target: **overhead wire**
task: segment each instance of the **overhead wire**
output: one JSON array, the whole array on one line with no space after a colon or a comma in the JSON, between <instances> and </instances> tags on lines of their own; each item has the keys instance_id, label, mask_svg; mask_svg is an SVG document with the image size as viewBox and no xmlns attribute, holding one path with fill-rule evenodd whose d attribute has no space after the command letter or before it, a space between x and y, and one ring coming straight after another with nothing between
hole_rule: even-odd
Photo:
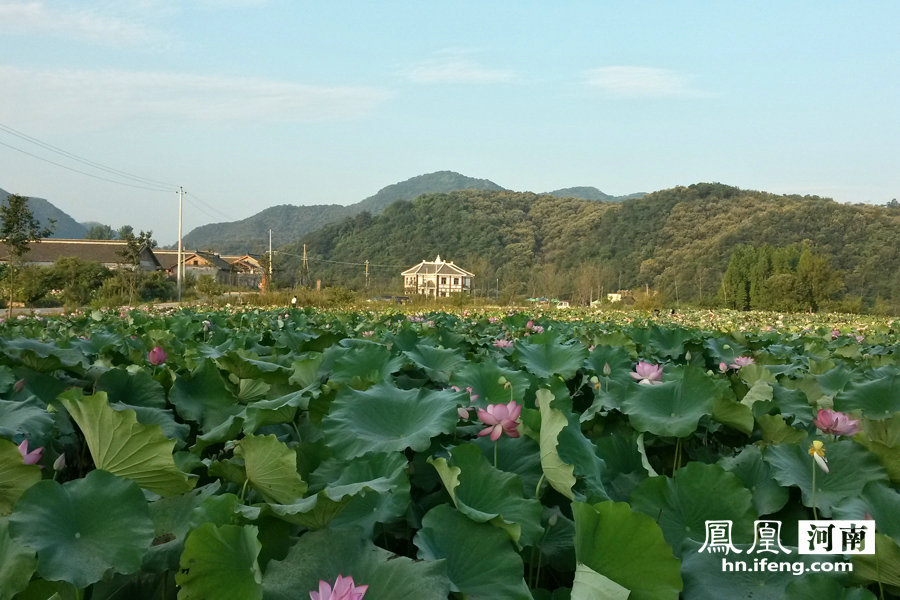
<instances>
[{"instance_id":1,"label":"overhead wire","mask_svg":"<svg viewBox=\"0 0 900 600\"><path fill-rule=\"evenodd\" d=\"M91 167L146 186L153 186L167 188L159 191L170 191L178 187L166 182L140 176L96 162L60 148L0 123L0 130L9 134L75 161ZM46 161L59 166L63 166L48 160ZM46 160L29 153L24 153ZM21 151L17 148L3 144ZM83 172L72 169L83 174ZM123 182L113 181L117 183Z\"/></svg>"}]
</instances>

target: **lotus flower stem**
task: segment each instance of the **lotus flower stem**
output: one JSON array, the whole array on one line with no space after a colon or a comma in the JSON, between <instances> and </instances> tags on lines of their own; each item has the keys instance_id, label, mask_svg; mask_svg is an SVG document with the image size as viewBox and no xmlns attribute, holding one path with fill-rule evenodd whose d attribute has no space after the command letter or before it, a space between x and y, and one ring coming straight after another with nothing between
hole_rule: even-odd
<instances>
[{"instance_id":1,"label":"lotus flower stem","mask_svg":"<svg viewBox=\"0 0 900 600\"><path fill-rule=\"evenodd\" d=\"M498 452L499 438L498 440L494 442L494 456L493 465L496 469L497 468L498 462Z\"/></svg>"},{"instance_id":2,"label":"lotus flower stem","mask_svg":"<svg viewBox=\"0 0 900 600\"><path fill-rule=\"evenodd\" d=\"M677 470L680 464L682 443L682 439L679 437L676 441L676 445L675 449L673 465L673 475Z\"/></svg>"},{"instance_id":3,"label":"lotus flower stem","mask_svg":"<svg viewBox=\"0 0 900 600\"><path fill-rule=\"evenodd\" d=\"M540 489L545 477L545 475L542 471L542 474L537 484L535 492L535 498L539 498Z\"/></svg>"},{"instance_id":4,"label":"lotus flower stem","mask_svg":"<svg viewBox=\"0 0 900 600\"><path fill-rule=\"evenodd\" d=\"M814 519L818 521L818 517L815 497L816 493L816 471L817 467L814 459L812 462L812 478L811 501Z\"/></svg>"}]
</instances>

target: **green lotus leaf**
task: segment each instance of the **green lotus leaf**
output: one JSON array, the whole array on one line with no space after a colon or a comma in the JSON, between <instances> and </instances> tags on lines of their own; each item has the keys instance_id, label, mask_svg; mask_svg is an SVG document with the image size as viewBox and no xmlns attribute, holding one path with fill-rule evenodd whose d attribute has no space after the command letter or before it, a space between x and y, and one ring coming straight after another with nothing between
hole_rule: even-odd
<instances>
[{"instance_id":1,"label":"green lotus leaf","mask_svg":"<svg viewBox=\"0 0 900 600\"><path fill-rule=\"evenodd\" d=\"M714 364L724 362L727 364L733 364L736 357L748 354L748 349L730 337L721 337L717 338L707 338L704 342L704 346L707 350L709 356Z\"/></svg>"},{"instance_id":2,"label":"green lotus leaf","mask_svg":"<svg viewBox=\"0 0 900 600\"><path fill-rule=\"evenodd\" d=\"M97 381L96 390L105 392L111 403L120 402L127 405L161 409L166 409L166 396L164 388L158 381L154 380L146 370L138 370L131 372L121 369L110 369L101 375Z\"/></svg>"},{"instance_id":3,"label":"green lotus leaf","mask_svg":"<svg viewBox=\"0 0 900 600\"><path fill-rule=\"evenodd\" d=\"M599 457L597 447L582 433L578 418L570 412L561 410L568 422L559 434L557 450L562 461L573 466L577 483L574 490L577 499L598 502L609 498L605 486L606 468L605 461Z\"/></svg>"},{"instance_id":4,"label":"green lotus leaf","mask_svg":"<svg viewBox=\"0 0 900 600\"><path fill-rule=\"evenodd\" d=\"M559 434L568 423L566 416L558 410L551 408L550 404L554 398L551 391L543 389L537 392L537 401L540 408L541 416L540 445L540 457L543 472L549 484L560 493L571 500L575 497L572 489L576 482L574 474L574 466L564 463L557 452L558 438Z\"/></svg>"},{"instance_id":5,"label":"green lotus leaf","mask_svg":"<svg viewBox=\"0 0 900 600\"><path fill-rule=\"evenodd\" d=\"M430 460L438 471L458 510L475 522L490 522L507 531L512 539L523 546L535 544L543 533L541 525L541 503L534 499L525 498L521 480L518 475L497 470L489 464L478 447L472 444L464 444L451 449L451 465L443 458Z\"/></svg>"},{"instance_id":6,"label":"green lotus leaf","mask_svg":"<svg viewBox=\"0 0 900 600\"><path fill-rule=\"evenodd\" d=\"M659 436L686 437L695 431L701 417L711 414L714 398L729 394L728 383L711 378L700 368L689 366L677 366L667 370L664 383L656 385L645 385L633 384L631 393L622 401L622 411L628 414L633 427L638 431L652 433Z\"/></svg>"},{"instance_id":7,"label":"green lotus leaf","mask_svg":"<svg viewBox=\"0 0 900 600\"><path fill-rule=\"evenodd\" d=\"M789 568L771 570L763 567L753 572L755 554L747 555L747 551L752 544L734 544L741 554L730 553L727 557L720 553L699 552L703 543L691 540L685 544L683 557L682 570L684 581L684 597L694 600L720 600L724 597L733 598L751 598L755 600L780 600L795 598L786 592L788 585L796 581L808 581L799 577ZM814 555L797 555L797 548L787 547L791 555L764 555L760 558L770 557L769 562L785 560L790 567L805 571L810 568L811 563L821 561L823 557ZM744 561L747 570L742 571L737 565L733 571L722 567L723 562L726 558L734 561ZM815 573L815 578L828 578L827 574Z\"/></svg>"},{"instance_id":8,"label":"green lotus leaf","mask_svg":"<svg viewBox=\"0 0 900 600\"><path fill-rule=\"evenodd\" d=\"M8 520L0 517L0 600L12 600L17 594L26 588L37 565L36 557L33 551L22 546L10 538Z\"/></svg>"},{"instance_id":9,"label":"green lotus leaf","mask_svg":"<svg viewBox=\"0 0 900 600\"><path fill-rule=\"evenodd\" d=\"M882 464L886 469L892 482L896 484L900 483L900 413L897 413L890 418L876 421L868 419L863 419L862 424L863 435L858 435L854 439L865 447L879 458Z\"/></svg>"},{"instance_id":10,"label":"green lotus leaf","mask_svg":"<svg viewBox=\"0 0 900 600\"><path fill-rule=\"evenodd\" d=\"M237 394L236 393L237 400L243 404L247 404L261 400L265 398L272 386L262 380L250 379L240 379L238 383Z\"/></svg>"},{"instance_id":11,"label":"green lotus leaf","mask_svg":"<svg viewBox=\"0 0 900 600\"><path fill-rule=\"evenodd\" d=\"M46 479L25 490L9 520L11 536L16 542L37 552L37 574L45 579L68 581L81 589L99 580L111 572L130 573L138 570L154 536L147 503L141 490L134 482L101 470L93 470L84 478L62 484Z\"/></svg>"},{"instance_id":12,"label":"green lotus leaf","mask_svg":"<svg viewBox=\"0 0 900 600\"><path fill-rule=\"evenodd\" d=\"M739 378L749 386L753 386L760 381L771 385L777 382L776 376L772 373L770 369L763 365L757 364L752 364L742 367L738 372Z\"/></svg>"},{"instance_id":13,"label":"green lotus leaf","mask_svg":"<svg viewBox=\"0 0 900 600\"><path fill-rule=\"evenodd\" d=\"M366 534L371 534L376 522L387 523L405 514L410 504L410 485L407 473L408 462L403 454L395 452L387 454L368 454L348 462L335 459L325 460L310 476L310 483L316 487L325 486L324 490L332 500L339 501L349 496L353 497L348 504L334 520L332 527L356 526L362 528Z\"/></svg>"},{"instance_id":14,"label":"green lotus leaf","mask_svg":"<svg viewBox=\"0 0 900 600\"><path fill-rule=\"evenodd\" d=\"M462 389L473 387L473 393L479 396L477 404L484 407L488 404L507 403L512 399L521 404L530 385L529 377L526 373L502 367L495 362L476 363L468 362L455 371L451 378L451 383ZM510 383L508 388L502 381Z\"/></svg>"},{"instance_id":15,"label":"green lotus leaf","mask_svg":"<svg viewBox=\"0 0 900 600\"><path fill-rule=\"evenodd\" d=\"M852 382L848 383L845 388L834 396L834 409L845 412L859 410L866 418L876 420L891 418L895 413L900 412L900 371L893 367L889 367L882 370L883 376L873 380L860 383Z\"/></svg>"},{"instance_id":16,"label":"green lotus leaf","mask_svg":"<svg viewBox=\"0 0 900 600\"><path fill-rule=\"evenodd\" d=\"M751 409L756 402L769 402L773 400L773 389L771 383L760 380L751 385L751 387L740 401L742 405L744 405Z\"/></svg>"},{"instance_id":17,"label":"green lotus leaf","mask_svg":"<svg viewBox=\"0 0 900 600\"><path fill-rule=\"evenodd\" d=\"M816 468L815 479L816 486L815 501L819 514L825 517L831 517L832 507L842 502L846 498L858 496L867 484L874 481L888 481L886 472L874 455L852 441L841 440L825 442L825 449L829 470L827 474ZM801 492L802 502L807 508L812 506L812 486L814 462L808 451L809 444L782 444L765 449L764 458L771 466L773 478L783 486L798 486Z\"/></svg>"},{"instance_id":18,"label":"green lotus leaf","mask_svg":"<svg viewBox=\"0 0 900 600\"><path fill-rule=\"evenodd\" d=\"M682 327L662 327L658 325L653 325L648 328L639 329L632 332L634 339L656 356L663 358L677 358L685 355L686 351L685 344L694 337L692 331Z\"/></svg>"},{"instance_id":19,"label":"green lotus leaf","mask_svg":"<svg viewBox=\"0 0 900 600\"><path fill-rule=\"evenodd\" d=\"M722 396L716 396L713 401L712 414L712 418L720 423L729 426L742 433L749 436L753 431L755 421L750 407L742 402Z\"/></svg>"},{"instance_id":20,"label":"green lotus leaf","mask_svg":"<svg viewBox=\"0 0 900 600\"><path fill-rule=\"evenodd\" d=\"M270 383L287 383L289 378L293 375L293 370L279 364L258 359L257 357L245 355L244 351L234 350L226 353L215 360L216 364L223 370L228 372L240 379L259 380Z\"/></svg>"},{"instance_id":21,"label":"green lotus leaf","mask_svg":"<svg viewBox=\"0 0 900 600\"><path fill-rule=\"evenodd\" d=\"M241 439L235 447L235 456L243 458L246 476L249 484L261 494L267 501L282 504L290 504L303 496L307 489L307 485L300 476L297 470L297 454L273 435L266 436L248 436Z\"/></svg>"},{"instance_id":22,"label":"green lotus leaf","mask_svg":"<svg viewBox=\"0 0 900 600\"><path fill-rule=\"evenodd\" d=\"M584 565L630 591L630 600L648 600L677 599L682 588L680 564L653 518L633 511L628 504L607 501L594 505L577 502L572 504L575 526L575 552L578 563ZM579 595L585 592L579 588Z\"/></svg>"},{"instance_id":23,"label":"green lotus leaf","mask_svg":"<svg viewBox=\"0 0 900 600\"><path fill-rule=\"evenodd\" d=\"M288 505L275 504L269 503L263 508L269 513L284 521L312 529L320 529L329 525L353 500L353 496L345 496L339 501L332 500L324 489L316 494L296 501Z\"/></svg>"},{"instance_id":24,"label":"green lotus leaf","mask_svg":"<svg viewBox=\"0 0 900 600\"><path fill-rule=\"evenodd\" d=\"M610 600L628 600L631 591L583 564L579 563L576 568L571 596L571 600L593 600L597 599Z\"/></svg>"},{"instance_id":25,"label":"green lotus leaf","mask_svg":"<svg viewBox=\"0 0 900 600\"><path fill-rule=\"evenodd\" d=\"M188 533L178 572L174 578L180 587L179 600L205 600L213 598L220 600L261 600L263 596L262 575L257 560L262 546L257 538L258 529L254 526L216 525L212 523L206 523Z\"/></svg>"},{"instance_id":26,"label":"green lotus leaf","mask_svg":"<svg viewBox=\"0 0 900 600\"><path fill-rule=\"evenodd\" d=\"M16 361L26 367L39 372L50 373L62 369L81 370L87 362L86 357L80 351L70 348L61 348L54 344L26 338L2 340L0 347L9 359Z\"/></svg>"},{"instance_id":27,"label":"green lotus leaf","mask_svg":"<svg viewBox=\"0 0 900 600\"><path fill-rule=\"evenodd\" d=\"M184 420L197 422L205 433L224 423L230 416L238 415L243 408L232 393L227 388L225 382L213 361L203 361L189 374L184 376L180 374L175 379L170 394L170 400L178 413Z\"/></svg>"},{"instance_id":28,"label":"green lotus leaf","mask_svg":"<svg viewBox=\"0 0 900 600\"><path fill-rule=\"evenodd\" d=\"M331 406L330 414L325 417L322 427L327 445L338 458L349 459L371 452L387 452L402 451L408 448L418 451L426 450L430 445L432 438L443 433L450 433L455 429L458 418L456 402L448 400L447 395L433 390L402 390L384 382L364 391L358 391L351 388L341 388Z\"/></svg>"},{"instance_id":29,"label":"green lotus leaf","mask_svg":"<svg viewBox=\"0 0 900 600\"><path fill-rule=\"evenodd\" d=\"M184 494L159 499L149 504L150 515L154 525L154 540L142 563L142 571L152 573L164 573L168 571L177 571L180 556L183 550L185 537L190 529L194 511L206 501L220 491L221 486L218 481Z\"/></svg>"},{"instance_id":30,"label":"green lotus leaf","mask_svg":"<svg viewBox=\"0 0 900 600\"><path fill-rule=\"evenodd\" d=\"M804 440L808 435L807 431L795 428L787 424L784 418L780 415L761 415L756 419L759 426L763 443L770 445L791 444Z\"/></svg>"},{"instance_id":31,"label":"green lotus leaf","mask_svg":"<svg viewBox=\"0 0 900 600\"><path fill-rule=\"evenodd\" d=\"M325 351L321 369L333 371L330 380L337 383L342 383L355 388L366 388L374 384L389 381L390 375L402 367L404 358L397 356L392 357L391 350L382 344L367 340L346 339Z\"/></svg>"},{"instance_id":32,"label":"green lotus leaf","mask_svg":"<svg viewBox=\"0 0 900 600\"><path fill-rule=\"evenodd\" d=\"M446 504L441 504L431 509L422 519L422 525L414 539L419 557L428 560L445 560L452 591L459 592L467 597L478 598L530 599L531 595L523 578L524 568L522 560L508 536L501 531L484 523L476 523Z\"/></svg>"},{"instance_id":33,"label":"green lotus leaf","mask_svg":"<svg viewBox=\"0 0 900 600\"><path fill-rule=\"evenodd\" d=\"M687 539L704 541L706 533L705 521L710 520L731 520L733 524L733 534L736 542L752 541L752 526L757 516L753 508L751 492L745 487L737 476L724 470L721 466L696 462L691 462L676 471L674 477L650 477L637 486L632 495L632 508L657 520L667 540L678 556L682 556L682 547Z\"/></svg>"},{"instance_id":34,"label":"green lotus leaf","mask_svg":"<svg viewBox=\"0 0 900 600\"><path fill-rule=\"evenodd\" d=\"M296 355L292 365L293 374L289 379L290 384L304 388L316 383L320 382L319 369L323 360L323 353L314 352L309 352Z\"/></svg>"},{"instance_id":35,"label":"green lotus leaf","mask_svg":"<svg viewBox=\"0 0 900 600\"><path fill-rule=\"evenodd\" d=\"M105 392L99 392L92 396L84 396L80 389L73 389L60 395L59 399L82 431L96 467L132 480L145 489L164 496L179 494L191 490L195 482L176 467L172 453L175 441L165 437L158 425L148 426L138 423L135 412L130 410L116 411L108 405Z\"/></svg>"},{"instance_id":36,"label":"green lotus leaf","mask_svg":"<svg viewBox=\"0 0 900 600\"><path fill-rule=\"evenodd\" d=\"M513 355L528 371L541 378L547 378L553 375L559 375L566 379L571 379L582 366L588 354L587 347L575 340L560 342L555 336L541 337L540 341L527 341L521 340L516 343Z\"/></svg>"},{"instance_id":37,"label":"green lotus leaf","mask_svg":"<svg viewBox=\"0 0 900 600\"><path fill-rule=\"evenodd\" d=\"M875 553L871 555L856 555L852 557L854 579L866 582L879 582L888 586L887 591L895 594L900 591L900 546L891 538L880 533L875 533Z\"/></svg>"},{"instance_id":38,"label":"green lotus leaf","mask_svg":"<svg viewBox=\"0 0 900 600\"><path fill-rule=\"evenodd\" d=\"M900 492L879 481L868 483L859 497L850 498L834 508L834 519L859 520L871 518L875 520L879 532L891 537L900 545Z\"/></svg>"},{"instance_id":39,"label":"green lotus leaf","mask_svg":"<svg viewBox=\"0 0 900 600\"><path fill-rule=\"evenodd\" d=\"M0 515L7 515L12 511L16 502L25 491L41 480L41 468L36 465L26 465L16 444L6 439L0 439Z\"/></svg>"},{"instance_id":40,"label":"green lotus leaf","mask_svg":"<svg viewBox=\"0 0 900 600\"><path fill-rule=\"evenodd\" d=\"M423 369L431 380L440 384L448 383L453 372L465 359L458 350L446 348L440 348L423 343L419 343L414 348L403 352L411 361Z\"/></svg>"},{"instance_id":41,"label":"green lotus leaf","mask_svg":"<svg viewBox=\"0 0 900 600\"><path fill-rule=\"evenodd\" d=\"M0 400L0 437L11 439L20 435L29 440L32 447L49 435L53 426L53 417L47 413L46 408L36 397L32 396L24 400L18 401Z\"/></svg>"},{"instance_id":42,"label":"green lotus leaf","mask_svg":"<svg viewBox=\"0 0 900 600\"><path fill-rule=\"evenodd\" d=\"M781 510L788 501L789 497L788 489L779 485L771 476L771 470L767 462L762 459L762 453L759 447L754 445L747 445L735 456L721 458L717 463L728 471L736 475L751 492L754 507L758 515L766 515L773 514Z\"/></svg>"},{"instance_id":43,"label":"green lotus leaf","mask_svg":"<svg viewBox=\"0 0 900 600\"><path fill-rule=\"evenodd\" d=\"M794 600L876 600L876 596L870 591L859 587L847 588L835 579L820 576L816 577L809 576L802 578L794 578L785 588L785 597Z\"/></svg>"},{"instance_id":44,"label":"green lotus leaf","mask_svg":"<svg viewBox=\"0 0 900 600\"><path fill-rule=\"evenodd\" d=\"M596 449L596 456L603 456L603 484L609 498L618 501L625 501L629 500L634 487L648 477L648 472L644 466L645 457L638 446L637 440L638 434L629 428L625 431L615 432L595 440L592 444Z\"/></svg>"},{"instance_id":45,"label":"green lotus leaf","mask_svg":"<svg viewBox=\"0 0 900 600\"><path fill-rule=\"evenodd\" d=\"M246 406L244 411L245 417L243 429L245 433L252 433L261 427L269 425L292 422L295 418L298 410L307 410L313 393L309 390L303 389L283 395L277 398L256 401Z\"/></svg>"},{"instance_id":46,"label":"green lotus leaf","mask_svg":"<svg viewBox=\"0 0 900 600\"><path fill-rule=\"evenodd\" d=\"M629 374L634 366L634 360L625 348L617 346L598 346L590 353L585 365L589 374L597 378L597 382L593 387L595 399L592 405L582 414L581 421L588 421L601 411L612 409L621 409L621 400L631 388L634 381ZM603 375L608 365L609 375Z\"/></svg>"},{"instance_id":47,"label":"green lotus leaf","mask_svg":"<svg viewBox=\"0 0 900 600\"><path fill-rule=\"evenodd\" d=\"M284 559L269 561L263 581L266 600L295 600L309 597L309 592L318 590L320 580L333 584L338 575L352 576L356 585L368 585L364 600L445 600L450 592L444 561L414 561L408 558L395 555L374 545L368 540L361 538L357 530L324 530L303 533Z\"/></svg>"}]
</instances>

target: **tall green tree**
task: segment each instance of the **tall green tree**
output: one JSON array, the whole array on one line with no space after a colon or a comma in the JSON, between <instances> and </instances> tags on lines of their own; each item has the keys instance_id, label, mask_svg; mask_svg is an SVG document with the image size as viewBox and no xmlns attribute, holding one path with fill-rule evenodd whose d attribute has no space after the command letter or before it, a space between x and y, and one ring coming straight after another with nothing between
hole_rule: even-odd
<instances>
[{"instance_id":1,"label":"tall green tree","mask_svg":"<svg viewBox=\"0 0 900 600\"><path fill-rule=\"evenodd\" d=\"M0 206L0 239L6 247L8 255L8 280L9 292L8 317L12 316L12 305L14 298L16 275L21 266L24 256L29 252L31 243L39 243L42 238L52 234L54 223L51 219L50 227L43 227L28 208L28 198L17 195L10 195L4 205Z\"/></svg>"},{"instance_id":2,"label":"tall green tree","mask_svg":"<svg viewBox=\"0 0 900 600\"><path fill-rule=\"evenodd\" d=\"M123 279L124 286L128 291L129 305L133 305L135 294L139 286L142 273L140 268L141 256L145 248L153 248L156 243L152 238L152 232L140 231L139 235L134 235L132 226L125 225L119 229L119 236L126 244L117 252L122 259L123 267L118 275Z\"/></svg>"},{"instance_id":3,"label":"tall green tree","mask_svg":"<svg viewBox=\"0 0 900 600\"><path fill-rule=\"evenodd\" d=\"M97 223L92 225L89 229L87 235L87 239L100 240L112 240L116 238L116 231L112 229L109 225L101 224Z\"/></svg>"}]
</instances>

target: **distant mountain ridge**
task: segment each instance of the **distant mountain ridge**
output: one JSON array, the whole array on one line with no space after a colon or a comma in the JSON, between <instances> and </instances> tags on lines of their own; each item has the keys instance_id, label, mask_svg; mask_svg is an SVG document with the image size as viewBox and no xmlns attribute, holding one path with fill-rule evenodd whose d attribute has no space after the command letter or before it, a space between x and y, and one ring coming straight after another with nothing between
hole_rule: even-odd
<instances>
[{"instance_id":1,"label":"distant mountain ridge","mask_svg":"<svg viewBox=\"0 0 900 600\"><path fill-rule=\"evenodd\" d=\"M86 237L87 229L64 212L44 198L28 197L28 208L43 227L49 227L51 220L55 221L51 238L78 239ZM0 188L0 204L6 205L7 198L11 194Z\"/></svg>"},{"instance_id":2,"label":"distant mountain ridge","mask_svg":"<svg viewBox=\"0 0 900 600\"><path fill-rule=\"evenodd\" d=\"M184 236L183 242L186 247L229 253L260 252L266 247L270 228L278 246L293 241L324 226L366 212L375 215L379 214L389 205L400 200L411 200L425 193L444 193L468 189L496 191L505 189L490 180L472 178L450 171L440 171L418 176L387 186L372 196L352 205L318 205L306 206L284 205L268 208L248 218L233 222L209 224L196 228Z\"/></svg>"},{"instance_id":3,"label":"distant mountain ridge","mask_svg":"<svg viewBox=\"0 0 900 600\"><path fill-rule=\"evenodd\" d=\"M637 193L621 196L611 196L592 186L582 186L576 187L564 188L546 193L548 195L560 198L577 198L586 200L608 202L620 202L631 199L643 197L647 193Z\"/></svg>"}]
</instances>

